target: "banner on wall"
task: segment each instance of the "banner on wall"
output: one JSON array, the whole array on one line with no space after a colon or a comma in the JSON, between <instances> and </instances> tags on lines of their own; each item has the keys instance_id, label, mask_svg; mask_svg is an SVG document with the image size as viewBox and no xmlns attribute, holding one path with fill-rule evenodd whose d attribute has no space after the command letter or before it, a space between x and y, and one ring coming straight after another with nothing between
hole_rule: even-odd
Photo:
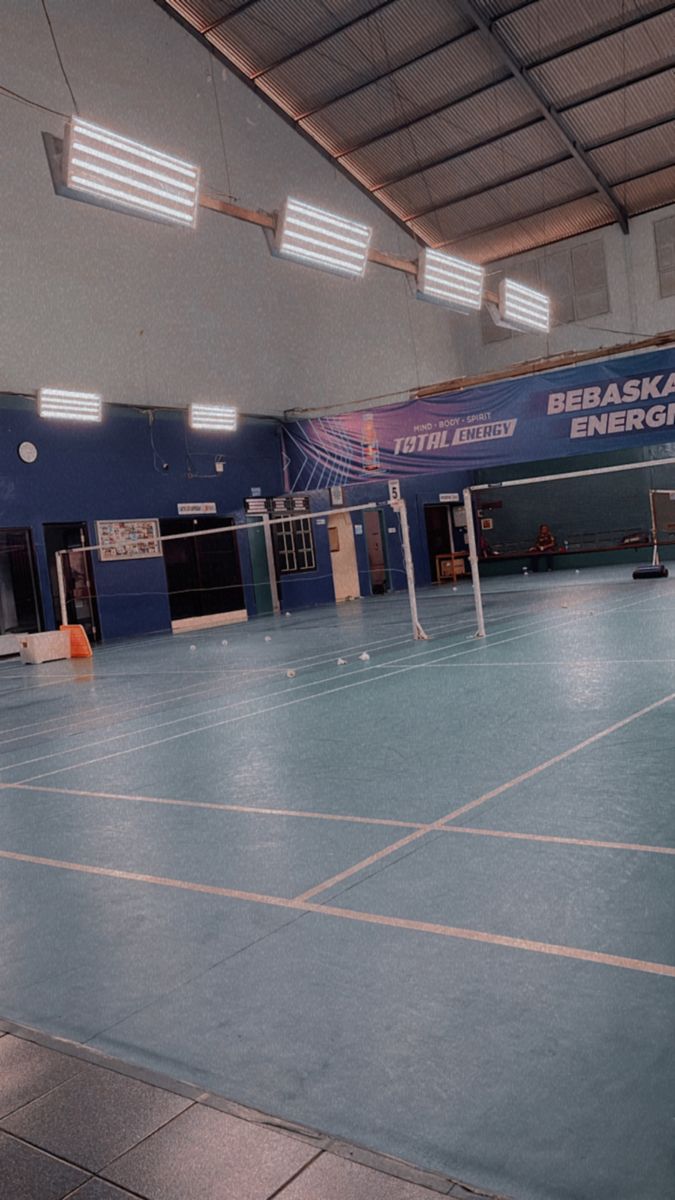
<instances>
[{"instance_id":1,"label":"banner on wall","mask_svg":"<svg viewBox=\"0 0 675 1200\"><path fill-rule=\"evenodd\" d=\"M320 417L289 423L284 429L292 490L312 490L373 479L485 467L617 449L675 440L675 348L502 381L422 400L330 417Z\"/></svg>"}]
</instances>

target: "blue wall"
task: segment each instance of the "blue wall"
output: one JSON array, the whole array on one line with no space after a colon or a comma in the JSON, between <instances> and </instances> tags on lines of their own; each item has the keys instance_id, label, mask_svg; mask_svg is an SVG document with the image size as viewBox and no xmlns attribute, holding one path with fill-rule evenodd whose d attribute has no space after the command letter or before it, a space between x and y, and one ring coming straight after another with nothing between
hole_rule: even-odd
<instances>
[{"instance_id":1,"label":"blue wall","mask_svg":"<svg viewBox=\"0 0 675 1200\"><path fill-rule=\"evenodd\" d=\"M526 478L635 463L651 464L643 470L620 472L549 482L485 494L485 499L501 501L502 508L488 514L494 521L494 529L486 536L493 545L516 543L526 549L534 540L539 525L542 521L550 525L560 545L568 538L574 543L580 535L598 539L606 544L620 543L624 535L638 532L646 536L650 533L649 488L675 489L675 467L659 465L659 459L675 457L675 444L664 444L643 448L499 467L475 472L475 483L496 482L507 479ZM629 561L648 561L650 553L643 549L604 553L598 555L570 556L557 562L557 566L578 567ZM490 566L519 571L523 563L491 564ZM664 558L672 557L672 550L666 546L661 553Z\"/></svg>"},{"instance_id":2,"label":"blue wall","mask_svg":"<svg viewBox=\"0 0 675 1200\"><path fill-rule=\"evenodd\" d=\"M49 523L86 522L90 542L96 541L96 520L176 516L179 502L215 502L218 514L243 522L243 499L257 486L265 496L284 493L280 425L272 420L245 419L236 434L197 433L188 429L183 411L155 410L152 447L147 415L138 408L107 407L102 425L83 425L39 419L33 399L0 395L0 527L30 527L34 539L45 627L55 627L42 525ZM675 452L675 447L664 445L614 453L516 465L482 472L454 471L403 478L400 485L407 504L416 580L420 587L433 582L424 519L424 505L438 503L439 493L460 493L469 483L598 466L634 460L654 460L656 470L606 477L606 483L595 485L604 503L584 503L584 489L569 490L566 484L551 487L547 495L556 509L540 517L553 523L561 538L574 510L575 525L595 528L639 524L648 486L670 486L673 471L656 466L659 457ZM164 561L156 559L103 564L92 554L102 634L105 639L169 630L170 618ZM281 608L293 609L333 602L334 594L327 525L314 523L316 570L280 579ZM510 493L513 501L501 515L504 538L531 528L531 512L538 512L534 488ZM344 506L387 501L388 481L370 479L343 487ZM385 536L392 588L406 587L397 519L385 519ZM248 534L237 535L248 613L256 612ZM362 596L371 594L365 535L355 535ZM20 462L16 448L23 439L36 443L39 458L33 465ZM311 495L313 512L331 508L328 490ZM216 455L225 458L223 474L215 472ZM354 526L364 525L360 513L351 514Z\"/></svg>"},{"instance_id":3,"label":"blue wall","mask_svg":"<svg viewBox=\"0 0 675 1200\"><path fill-rule=\"evenodd\" d=\"M44 420L37 415L35 400L0 394L0 526L32 528L46 627L55 626L44 541L44 523L87 522L90 543L96 540L96 520L107 519L176 517L179 502L215 502L218 514L243 521L243 499L258 485L264 495L283 493L278 423L247 418L235 434L190 431L184 411L156 410L153 428L154 456L147 415L140 410L118 406L106 408L101 426ZM95 576L102 634L106 638L154 632L171 628L163 559L100 564L95 553L91 555ZM238 537L244 585L249 611L255 612L247 534ZM23 464L17 455L18 444L27 439L39 448L35 464ZM225 459L223 474L215 473L214 462L217 454Z\"/></svg>"}]
</instances>

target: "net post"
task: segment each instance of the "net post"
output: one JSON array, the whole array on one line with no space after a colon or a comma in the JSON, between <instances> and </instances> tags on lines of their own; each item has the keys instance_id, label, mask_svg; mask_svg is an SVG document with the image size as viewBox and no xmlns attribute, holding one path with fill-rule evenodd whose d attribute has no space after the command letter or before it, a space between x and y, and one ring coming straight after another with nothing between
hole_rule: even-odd
<instances>
[{"instance_id":1,"label":"net post","mask_svg":"<svg viewBox=\"0 0 675 1200\"><path fill-rule=\"evenodd\" d=\"M66 551L57 551L55 555L55 561L58 589L60 616L60 622L63 626L68 624L68 619L66 595L65 580L63 565L63 556Z\"/></svg>"},{"instance_id":2,"label":"net post","mask_svg":"<svg viewBox=\"0 0 675 1200\"><path fill-rule=\"evenodd\" d=\"M263 514L262 519L268 569L269 583L273 611L276 615L280 613L280 604L276 574L276 568L270 524L270 519L267 514Z\"/></svg>"},{"instance_id":3,"label":"net post","mask_svg":"<svg viewBox=\"0 0 675 1200\"><path fill-rule=\"evenodd\" d=\"M651 519L652 553L652 565L659 565L660 561L658 549L658 536L655 497L655 489L649 489L649 499Z\"/></svg>"},{"instance_id":4,"label":"net post","mask_svg":"<svg viewBox=\"0 0 675 1200\"><path fill-rule=\"evenodd\" d=\"M403 554L414 640L428 640L428 636L421 624L418 616L414 568L411 549L406 503L404 499L398 498L390 502L393 510L398 513L400 523Z\"/></svg>"},{"instance_id":5,"label":"net post","mask_svg":"<svg viewBox=\"0 0 675 1200\"><path fill-rule=\"evenodd\" d=\"M469 556L474 595L474 601L477 623L477 637L484 638L486 633L481 590L474 514L471 488L464 488L463 493L463 500L467 525L467 533L469 548Z\"/></svg>"}]
</instances>

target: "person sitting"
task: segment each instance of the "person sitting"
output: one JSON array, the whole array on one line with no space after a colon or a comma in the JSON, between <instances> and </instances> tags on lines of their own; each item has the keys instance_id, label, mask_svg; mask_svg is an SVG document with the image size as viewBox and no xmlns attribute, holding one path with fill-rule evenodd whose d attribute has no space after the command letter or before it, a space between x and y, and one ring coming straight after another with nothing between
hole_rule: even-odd
<instances>
[{"instance_id":1,"label":"person sitting","mask_svg":"<svg viewBox=\"0 0 675 1200\"><path fill-rule=\"evenodd\" d=\"M546 562L546 568L549 572L553 570L554 555L556 548L556 539L550 528L547 524L541 524L538 531L534 545L530 548L530 564L533 571L538 571L541 562L544 558Z\"/></svg>"}]
</instances>

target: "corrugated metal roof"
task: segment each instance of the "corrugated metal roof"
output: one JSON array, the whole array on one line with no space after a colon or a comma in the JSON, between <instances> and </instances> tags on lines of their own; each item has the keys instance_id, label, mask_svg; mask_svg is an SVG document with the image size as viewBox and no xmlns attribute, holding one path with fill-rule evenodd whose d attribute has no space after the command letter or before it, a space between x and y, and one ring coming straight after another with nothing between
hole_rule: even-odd
<instances>
[{"instance_id":1,"label":"corrugated metal roof","mask_svg":"<svg viewBox=\"0 0 675 1200\"><path fill-rule=\"evenodd\" d=\"M381 137L364 148L344 157L344 164L371 188L376 189L448 155L469 149L478 141L494 137L535 120L539 114L535 104L516 80L509 78L470 98L454 102L432 116L421 118L399 132Z\"/></svg>"},{"instance_id":2,"label":"corrugated metal roof","mask_svg":"<svg viewBox=\"0 0 675 1200\"><path fill-rule=\"evenodd\" d=\"M666 115L675 112L675 75L671 67L655 75L568 110L564 114L565 122L582 144L589 147L642 125L659 121Z\"/></svg>"},{"instance_id":3,"label":"corrugated metal roof","mask_svg":"<svg viewBox=\"0 0 675 1200\"><path fill-rule=\"evenodd\" d=\"M324 43L266 75L260 85L271 97L298 115L311 112L333 101L349 90L366 84L375 76L398 70L404 64L467 32L471 27L469 21L443 0L427 0L423 6L416 0L398 0L398 2L376 12L370 17L331 38L329 47Z\"/></svg>"},{"instance_id":4,"label":"corrugated metal roof","mask_svg":"<svg viewBox=\"0 0 675 1200\"><path fill-rule=\"evenodd\" d=\"M371 137L387 132L394 126L411 120L432 108L462 97L465 93L504 77L504 69L477 31L441 50L431 58L407 67L351 96L336 102L302 123L304 128L335 154L344 154Z\"/></svg>"},{"instance_id":5,"label":"corrugated metal roof","mask_svg":"<svg viewBox=\"0 0 675 1200\"><path fill-rule=\"evenodd\" d=\"M523 0L476 0L476 6L482 15L489 19L500 18L501 16L521 7Z\"/></svg>"},{"instance_id":6,"label":"corrugated metal roof","mask_svg":"<svg viewBox=\"0 0 675 1200\"><path fill-rule=\"evenodd\" d=\"M630 213L635 214L672 203L675 193L675 164L653 173L617 186L617 191Z\"/></svg>"},{"instance_id":7,"label":"corrugated metal roof","mask_svg":"<svg viewBox=\"0 0 675 1200\"><path fill-rule=\"evenodd\" d=\"M449 244L446 248L450 251L474 261L486 263L519 254L543 245L549 245L569 237L610 224L614 221L613 210L596 194L591 194L562 205L520 219L515 222L502 224L496 229L480 231Z\"/></svg>"},{"instance_id":8,"label":"corrugated metal roof","mask_svg":"<svg viewBox=\"0 0 675 1200\"><path fill-rule=\"evenodd\" d=\"M483 262L535 247L612 221L675 200L675 4L662 0L388 0L158 0L209 40L215 51L300 128L418 238L431 244L449 243Z\"/></svg>"},{"instance_id":9,"label":"corrugated metal roof","mask_svg":"<svg viewBox=\"0 0 675 1200\"><path fill-rule=\"evenodd\" d=\"M675 142L675 119L667 124L646 130L610 144L591 152L591 157L611 184L626 180L669 165L672 161Z\"/></svg>"},{"instance_id":10,"label":"corrugated metal roof","mask_svg":"<svg viewBox=\"0 0 675 1200\"><path fill-rule=\"evenodd\" d=\"M533 175L499 186L475 196L446 206L427 216L410 221L410 226L422 239L436 245L452 241L483 228L488 229L532 214L536 211L587 194L589 186L585 172L573 158L553 166L544 168Z\"/></svg>"},{"instance_id":11,"label":"corrugated metal roof","mask_svg":"<svg viewBox=\"0 0 675 1200\"><path fill-rule=\"evenodd\" d=\"M671 7L667 0L563 0L540 0L540 2L528 5L505 17L499 24L499 32L524 64L528 65L564 52L584 42L599 38L601 34L611 33L618 26L627 25L637 17Z\"/></svg>"},{"instance_id":12,"label":"corrugated metal roof","mask_svg":"<svg viewBox=\"0 0 675 1200\"><path fill-rule=\"evenodd\" d=\"M531 171L540 166L569 157L569 153L556 132L541 117L538 124L506 136L500 140L497 154L493 143L473 150L382 191L382 197L406 219L432 208L451 201L460 196L496 185L502 180Z\"/></svg>"},{"instance_id":13,"label":"corrugated metal roof","mask_svg":"<svg viewBox=\"0 0 675 1200\"><path fill-rule=\"evenodd\" d=\"M241 0L171 0L172 6L184 19L193 24L198 31L202 32L214 22L223 18L236 10L241 5Z\"/></svg>"},{"instance_id":14,"label":"corrugated metal roof","mask_svg":"<svg viewBox=\"0 0 675 1200\"><path fill-rule=\"evenodd\" d=\"M208 40L225 54L230 55L247 74L254 76L291 54L301 52L307 44L341 29L346 24L359 17L368 17L370 12L379 8L378 0L345 0L338 6L319 4L314 0L259 0L213 31ZM322 53L326 63L339 55L333 51L332 45L323 44Z\"/></svg>"},{"instance_id":15,"label":"corrugated metal roof","mask_svg":"<svg viewBox=\"0 0 675 1200\"><path fill-rule=\"evenodd\" d=\"M675 7L671 6L670 10L614 35L564 55L532 70L532 75L557 109L584 100L612 85L618 85L662 66L665 58L672 57L675 44Z\"/></svg>"}]
</instances>

